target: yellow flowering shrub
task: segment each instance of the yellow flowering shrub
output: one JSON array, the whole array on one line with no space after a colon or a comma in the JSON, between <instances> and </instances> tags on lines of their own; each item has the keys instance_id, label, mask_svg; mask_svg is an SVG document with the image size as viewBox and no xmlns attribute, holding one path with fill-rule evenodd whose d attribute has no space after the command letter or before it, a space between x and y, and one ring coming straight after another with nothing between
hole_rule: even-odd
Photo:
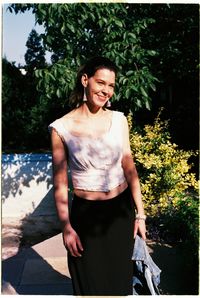
<instances>
[{"instance_id":1,"label":"yellow flowering shrub","mask_svg":"<svg viewBox=\"0 0 200 298\"><path fill-rule=\"evenodd\" d=\"M198 184L194 173L190 173L191 167L188 161L190 157L196 155L197 153L193 151L188 151L180 150L176 144L172 143L168 129L168 121L161 121L159 113L154 122L153 125L146 125L143 130L143 134L138 132L132 127L132 117L129 113L128 117L127 117L130 129L130 140L131 148L137 168L140 177L141 189L146 212L149 215L153 216L161 214L170 206L176 209L179 204L180 195L189 189L197 192Z\"/></svg>"}]
</instances>

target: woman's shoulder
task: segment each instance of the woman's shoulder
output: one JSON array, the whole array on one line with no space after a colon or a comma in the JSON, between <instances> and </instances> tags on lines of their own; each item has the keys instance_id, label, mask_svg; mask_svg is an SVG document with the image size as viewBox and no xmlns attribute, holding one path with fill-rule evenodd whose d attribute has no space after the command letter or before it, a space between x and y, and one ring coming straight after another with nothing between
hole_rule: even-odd
<instances>
[{"instance_id":1,"label":"woman's shoulder","mask_svg":"<svg viewBox=\"0 0 200 298\"><path fill-rule=\"evenodd\" d=\"M59 118L56 119L49 125L53 124L62 125L66 125L70 120L71 119L73 118L73 111L70 112L66 114L65 114Z\"/></svg>"},{"instance_id":2,"label":"woman's shoulder","mask_svg":"<svg viewBox=\"0 0 200 298\"><path fill-rule=\"evenodd\" d=\"M70 124L70 120L72 117L72 112L70 112L64 115L59 118L55 119L53 122L49 124L48 129L51 132L53 128L56 131L63 141L66 137L66 133L70 130L71 125Z\"/></svg>"},{"instance_id":3,"label":"woman's shoulder","mask_svg":"<svg viewBox=\"0 0 200 298\"><path fill-rule=\"evenodd\" d=\"M70 119L74 116L74 110L73 110L69 112L58 119L58 120L63 121Z\"/></svg>"},{"instance_id":4,"label":"woman's shoulder","mask_svg":"<svg viewBox=\"0 0 200 298\"><path fill-rule=\"evenodd\" d=\"M49 127L49 129L53 128L57 130L60 129L60 131L63 127L64 126L68 123L68 119L72 118L71 117L71 112L68 113L64 115L59 118L57 118L52 122L50 123L48 127Z\"/></svg>"},{"instance_id":5,"label":"woman's shoulder","mask_svg":"<svg viewBox=\"0 0 200 298\"><path fill-rule=\"evenodd\" d=\"M120 111L112 110L113 116L118 119L124 119L125 117L124 113Z\"/></svg>"}]
</instances>

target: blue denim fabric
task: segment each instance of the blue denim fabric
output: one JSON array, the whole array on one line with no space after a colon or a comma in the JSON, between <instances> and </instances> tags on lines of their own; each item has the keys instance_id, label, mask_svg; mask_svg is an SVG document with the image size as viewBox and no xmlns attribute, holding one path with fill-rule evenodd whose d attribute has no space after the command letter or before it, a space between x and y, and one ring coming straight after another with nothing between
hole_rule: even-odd
<instances>
[{"instance_id":1,"label":"blue denim fabric","mask_svg":"<svg viewBox=\"0 0 200 298\"><path fill-rule=\"evenodd\" d=\"M134 269L133 284L133 294L136 295L148 294L151 295L159 295L158 284L159 286L160 280L160 275L161 271L160 269L154 262L149 254L146 244L146 243L142 238L137 235L135 239L135 241L133 253L132 257Z\"/></svg>"}]
</instances>

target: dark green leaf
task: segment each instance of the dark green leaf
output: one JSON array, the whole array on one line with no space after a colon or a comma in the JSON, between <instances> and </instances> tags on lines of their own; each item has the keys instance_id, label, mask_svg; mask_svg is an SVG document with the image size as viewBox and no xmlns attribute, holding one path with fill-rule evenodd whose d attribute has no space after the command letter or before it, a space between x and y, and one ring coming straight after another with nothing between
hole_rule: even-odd
<instances>
[{"instance_id":1,"label":"dark green leaf","mask_svg":"<svg viewBox=\"0 0 200 298\"><path fill-rule=\"evenodd\" d=\"M141 92L144 97L148 97L148 95L142 86L140 86L140 88Z\"/></svg>"}]
</instances>

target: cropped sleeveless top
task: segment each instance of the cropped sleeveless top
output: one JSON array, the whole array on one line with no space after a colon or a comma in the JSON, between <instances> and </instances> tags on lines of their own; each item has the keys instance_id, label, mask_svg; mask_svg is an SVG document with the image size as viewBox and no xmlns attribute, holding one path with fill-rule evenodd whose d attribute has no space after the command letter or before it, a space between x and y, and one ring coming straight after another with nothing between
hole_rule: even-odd
<instances>
[{"instance_id":1,"label":"cropped sleeveless top","mask_svg":"<svg viewBox=\"0 0 200 298\"><path fill-rule=\"evenodd\" d=\"M125 117L122 112L112 111L112 122L109 131L99 137L79 136L75 136L66 129L64 122L64 118L59 118L49 125L49 131L53 128L55 129L65 145L67 146L69 167L70 169L73 187L77 189L89 191L97 191L108 192L124 182L126 182L122 165L123 143L122 118Z\"/></svg>"}]
</instances>

